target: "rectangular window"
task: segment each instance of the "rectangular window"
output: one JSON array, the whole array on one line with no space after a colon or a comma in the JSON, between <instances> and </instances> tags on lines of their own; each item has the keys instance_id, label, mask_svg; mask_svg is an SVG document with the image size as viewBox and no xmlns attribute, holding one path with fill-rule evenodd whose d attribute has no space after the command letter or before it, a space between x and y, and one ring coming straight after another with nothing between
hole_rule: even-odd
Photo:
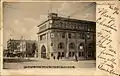
<instances>
[{"instance_id":1,"label":"rectangular window","mask_svg":"<svg viewBox=\"0 0 120 76\"><path fill-rule=\"evenodd\" d=\"M85 34L84 33L80 33L80 39L84 39L85 38Z\"/></svg>"},{"instance_id":2,"label":"rectangular window","mask_svg":"<svg viewBox=\"0 0 120 76\"><path fill-rule=\"evenodd\" d=\"M88 52L88 57L92 57L92 52Z\"/></svg>"},{"instance_id":3,"label":"rectangular window","mask_svg":"<svg viewBox=\"0 0 120 76\"><path fill-rule=\"evenodd\" d=\"M46 34L42 34L44 35L40 35L40 40L46 39Z\"/></svg>"},{"instance_id":4,"label":"rectangular window","mask_svg":"<svg viewBox=\"0 0 120 76\"><path fill-rule=\"evenodd\" d=\"M79 52L78 56L79 54L79 58L80 57L84 56L84 52Z\"/></svg>"},{"instance_id":5,"label":"rectangular window","mask_svg":"<svg viewBox=\"0 0 120 76\"><path fill-rule=\"evenodd\" d=\"M53 53L51 53L51 56L53 56Z\"/></svg>"},{"instance_id":6,"label":"rectangular window","mask_svg":"<svg viewBox=\"0 0 120 76\"><path fill-rule=\"evenodd\" d=\"M50 33L50 37L53 38L54 38L54 33Z\"/></svg>"},{"instance_id":7,"label":"rectangular window","mask_svg":"<svg viewBox=\"0 0 120 76\"><path fill-rule=\"evenodd\" d=\"M40 37L40 40L42 40L42 34Z\"/></svg>"},{"instance_id":8,"label":"rectangular window","mask_svg":"<svg viewBox=\"0 0 120 76\"><path fill-rule=\"evenodd\" d=\"M51 43L51 46L53 46L53 43Z\"/></svg>"},{"instance_id":9,"label":"rectangular window","mask_svg":"<svg viewBox=\"0 0 120 76\"><path fill-rule=\"evenodd\" d=\"M79 52L79 58L81 56L81 52Z\"/></svg>"},{"instance_id":10,"label":"rectangular window","mask_svg":"<svg viewBox=\"0 0 120 76\"><path fill-rule=\"evenodd\" d=\"M69 32L68 37L69 38L71 39L71 34Z\"/></svg>"},{"instance_id":11,"label":"rectangular window","mask_svg":"<svg viewBox=\"0 0 120 76\"><path fill-rule=\"evenodd\" d=\"M84 52L83 51L81 56L84 56Z\"/></svg>"},{"instance_id":12,"label":"rectangular window","mask_svg":"<svg viewBox=\"0 0 120 76\"><path fill-rule=\"evenodd\" d=\"M72 52L72 58L74 56L75 52Z\"/></svg>"},{"instance_id":13,"label":"rectangular window","mask_svg":"<svg viewBox=\"0 0 120 76\"><path fill-rule=\"evenodd\" d=\"M62 33L62 38L65 38L65 33Z\"/></svg>"},{"instance_id":14,"label":"rectangular window","mask_svg":"<svg viewBox=\"0 0 120 76\"><path fill-rule=\"evenodd\" d=\"M59 58L61 54L59 51L58 54Z\"/></svg>"},{"instance_id":15,"label":"rectangular window","mask_svg":"<svg viewBox=\"0 0 120 76\"><path fill-rule=\"evenodd\" d=\"M64 52L62 52L62 57L64 57Z\"/></svg>"},{"instance_id":16,"label":"rectangular window","mask_svg":"<svg viewBox=\"0 0 120 76\"><path fill-rule=\"evenodd\" d=\"M71 57L71 52L69 52L69 57Z\"/></svg>"}]
</instances>

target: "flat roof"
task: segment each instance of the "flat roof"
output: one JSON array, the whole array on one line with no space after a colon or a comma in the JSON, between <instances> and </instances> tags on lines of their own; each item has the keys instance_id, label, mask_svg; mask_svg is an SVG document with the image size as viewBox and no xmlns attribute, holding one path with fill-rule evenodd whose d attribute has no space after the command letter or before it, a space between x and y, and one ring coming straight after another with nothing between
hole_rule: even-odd
<instances>
[{"instance_id":1,"label":"flat roof","mask_svg":"<svg viewBox=\"0 0 120 76\"><path fill-rule=\"evenodd\" d=\"M38 27L47 22L50 20L60 20L73 22L77 22L80 23L78 22L83 23L96 23L93 21L82 20L70 18L60 17L53 17L52 19L48 19L37 26Z\"/></svg>"}]
</instances>

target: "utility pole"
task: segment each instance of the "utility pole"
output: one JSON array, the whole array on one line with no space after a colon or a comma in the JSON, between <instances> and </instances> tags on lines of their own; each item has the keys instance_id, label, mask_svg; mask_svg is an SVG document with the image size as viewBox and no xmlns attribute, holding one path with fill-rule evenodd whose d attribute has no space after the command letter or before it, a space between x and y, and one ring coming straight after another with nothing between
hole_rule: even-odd
<instances>
[{"instance_id":1,"label":"utility pole","mask_svg":"<svg viewBox=\"0 0 120 76\"><path fill-rule=\"evenodd\" d=\"M85 59L87 60L88 47L87 44L88 46L87 39L87 31L86 33L87 29L87 28L84 29L85 31L84 35L85 39Z\"/></svg>"},{"instance_id":2,"label":"utility pole","mask_svg":"<svg viewBox=\"0 0 120 76\"><path fill-rule=\"evenodd\" d=\"M78 55L77 48L77 44L75 47L75 58L77 62L78 60ZM77 33L75 31L75 35L76 45L77 43Z\"/></svg>"}]
</instances>

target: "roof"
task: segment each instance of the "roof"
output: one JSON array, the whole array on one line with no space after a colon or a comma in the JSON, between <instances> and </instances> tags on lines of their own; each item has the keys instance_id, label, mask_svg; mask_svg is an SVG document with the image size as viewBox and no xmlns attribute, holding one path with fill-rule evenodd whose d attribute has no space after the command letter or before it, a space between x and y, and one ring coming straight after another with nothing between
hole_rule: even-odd
<instances>
[{"instance_id":1,"label":"roof","mask_svg":"<svg viewBox=\"0 0 120 76\"><path fill-rule=\"evenodd\" d=\"M19 40L14 39L10 39L6 42L11 41L20 41L18 42L23 41L25 41L32 42L30 41L34 42L38 42L35 40L23 40L19 39Z\"/></svg>"},{"instance_id":2,"label":"roof","mask_svg":"<svg viewBox=\"0 0 120 76\"><path fill-rule=\"evenodd\" d=\"M93 21L81 20L69 18L61 17L53 17L52 19L48 19L37 26L38 27L47 22L50 20L60 20L73 22L78 22L79 24L79 22L84 24L85 23L89 23L94 24L96 22Z\"/></svg>"}]
</instances>

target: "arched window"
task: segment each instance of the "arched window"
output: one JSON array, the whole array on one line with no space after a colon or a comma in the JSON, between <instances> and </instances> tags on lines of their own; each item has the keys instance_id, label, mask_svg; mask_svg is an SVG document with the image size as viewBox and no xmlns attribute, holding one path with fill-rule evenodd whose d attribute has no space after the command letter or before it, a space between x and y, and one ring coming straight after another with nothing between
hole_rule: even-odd
<instances>
[{"instance_id":1,"label":"arched window","mask_svg":"<svg viewBox=\"0 0 120 76\"><path fill-rule=\"evenodd\" d=\"M82 31L80 34L80 39L84 39L85 37L85 35Z\"/></svg>"},{"instance_id":2,"label":"arched window","mask_svg":"<svg viewBox=\"0 0 120 76\"><path fill-rule=\"evenodd\" d=\"M83 57L84 55L84 43L80 43L78 47L79 52L78 55L79 57Z\"/></svg>"},{"instance_id":3,"label":"arched window","mask_svg":"<svg viewBox=\"0 0 120 76\"><path fill-rule=\"evenodd\" d=\"M74 49L75 48L75 44L74 43L70 43L69 46L70 49Z\"/></svg>"},{"instance_id":4,"label":"arched window","mask_svg":"<svg viewBox=\"0 0 120 76\"><path fill-rule=\"evenodd\" d=\"M58 45L58 49L64 49L64 43L59 43Z\"/></svg>"},{"instance_id":5,"label":"arched window","mask_svg":"<svg viewBox=\"0 0 120 76\"><path fill-rule=\"evenodd\" d=\"M83 50L84 48L84 43L80 43L78 47L78 50Z\"/></svg>"}]
</instances>

